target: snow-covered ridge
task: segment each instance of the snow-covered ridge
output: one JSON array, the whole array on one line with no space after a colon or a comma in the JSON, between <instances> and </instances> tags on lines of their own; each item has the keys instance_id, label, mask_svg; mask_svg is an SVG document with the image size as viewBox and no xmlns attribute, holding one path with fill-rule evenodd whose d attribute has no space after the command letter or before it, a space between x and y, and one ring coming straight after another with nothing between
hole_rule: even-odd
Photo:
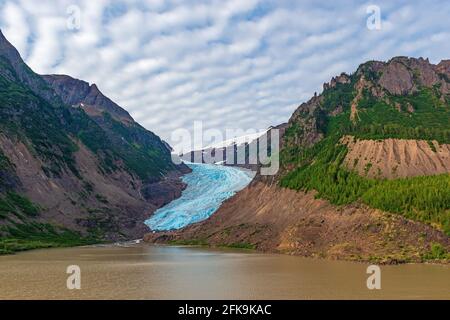
<instances>
[{"instance_id":1,"label":"snow-covered ridge","mask_svg":"<svg viewBox=\"0 0 450 320\"><path fill-rule=\"evenodd\" d=\"M243 145L246 143L250 144L254 141L255 141L267 133L273 127L267 128L269 129L258 131L258 132L240 136L225 140L221 142L215 143L202 148L198 148L191 151L192 152L197 152L205 150L217 149L226 148L230 147L234 145L239 146Z\"/></svg>"}]
</instances>

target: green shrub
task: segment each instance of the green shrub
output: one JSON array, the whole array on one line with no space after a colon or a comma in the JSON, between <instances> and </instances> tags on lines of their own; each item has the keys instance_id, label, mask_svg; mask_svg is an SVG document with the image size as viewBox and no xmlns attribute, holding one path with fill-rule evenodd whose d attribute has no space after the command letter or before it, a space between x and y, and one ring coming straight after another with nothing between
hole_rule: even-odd
<instances>
[{"instance_id":1,"label":"green shrub","mask_svg":"<svg viewBox=\"0 0 450 320\"><path fill-rule=\"evenodd\" d=\"M36 205L26 198L16 193L12 192L8 192L2 196L0 194L0 218L7 218L11 214L15 215L20 218L22 218L24 214L25 216L34 217L38 216L40 210L39 206Z\"/></svg>"},{"instance_id":2,"label":"green shrub","mask_svg":"<svg viewBox=\"0 0 450 320\"><path fill-rule=\"evenodd\" d=\"M93 244L101 242L100 240L94 237L85 237L78 233L65 228L56 227L50 224L32 222L30 223L17 223L12 226L4 226L0 231L8 236L1 237L0 242L0 254L8 254L20 251L42 248L59 247L66 247Z\"/></svg>"},{"instance_id":3,"label":"green shrub","mask_svg":"<svg viewBox=\"0 0 450 320\"><path fill-rule=\"evenodd\" d=\"M346 154L346 146L334 144L335 140L330 143L321 142L322 148L315 157L313 161L307 163L282 177L280 184L283 187L304 191L317 190L317 197L326 199L337 205L343 205L352 203L356 201L362 201L371 207L394 213L401 214L410 219L431 224L441 228L446 234L450 235L450 174L409 178L392 180L378 179L372 179L360 176L356 173L348 170L342 166L342 161Z\"/></svg>"},{"instance_id":4,"label":"green shrub","mask_svg":"<svg viewBox=\"0 0 450 320\"><path fill-rule=\"evenodd\" d=\"M430 251L422 257L426 260L433 260L450 259L450 255L448 252L441 244L437 243L432 243L430 247Z\"/></svg>"}]
</instances>

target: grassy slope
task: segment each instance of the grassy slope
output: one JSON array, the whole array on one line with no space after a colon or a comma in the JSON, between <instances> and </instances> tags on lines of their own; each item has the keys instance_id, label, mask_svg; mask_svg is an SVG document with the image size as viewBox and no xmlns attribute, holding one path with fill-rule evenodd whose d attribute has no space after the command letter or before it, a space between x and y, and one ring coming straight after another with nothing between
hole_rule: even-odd
<instances>
[{"instance_id":1,"label":"grassy slope","mask_svg":"<svg viewBox=\"0 0 450 320\"><path fill-rule=\"evenodd\" d=\"M26 224L18 224L13 227L8 227L6 231L9 233L9 237L2 237L0 240L0 254L10 254L15 252L42 248L61 247L65 247L85 245L99 243L101 240L94 238L87 238L82 236L78 233L67 229L56 227L50 224L32 223Z\"/></svg>"}]
</instances>

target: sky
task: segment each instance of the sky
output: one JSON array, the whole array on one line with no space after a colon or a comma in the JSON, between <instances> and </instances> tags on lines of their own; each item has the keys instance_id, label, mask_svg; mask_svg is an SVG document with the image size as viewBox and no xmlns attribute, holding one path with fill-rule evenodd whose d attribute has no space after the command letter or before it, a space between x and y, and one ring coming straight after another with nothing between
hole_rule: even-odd
<instances>
[{"instance_id":1,"label":"sky","mask_svg":"<svg viewBox=\"0 0 450 320\"><path fill-rule=\"evenodd\" d=\"M387 60L395 56L428 57L433 64L450 57L450 1L363 1L211 0L200 1L194 0L138 0L0 0L0 28L33 70L41 74L66 74L96 84L103 93L128 111L142 125L173 145L172 134L178 129L183 128L192 132L194 121L201 121L204 129L219 129L225 135L226 129L259 130L288 121L296 107L321 91L323 83L342 72L352 73L362 63L368 60Z\"/></svg>"}]
</instances>

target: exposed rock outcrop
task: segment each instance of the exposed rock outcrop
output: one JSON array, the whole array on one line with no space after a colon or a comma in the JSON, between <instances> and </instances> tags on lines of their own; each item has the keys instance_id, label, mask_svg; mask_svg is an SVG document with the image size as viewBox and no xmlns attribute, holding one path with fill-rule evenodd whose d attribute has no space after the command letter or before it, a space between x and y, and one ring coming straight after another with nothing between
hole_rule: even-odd
<instances>
[{"instance_id":1,"label":"exposed rock outcrop","mask_svg":"<svg viewBox=\"0 0 450 320\"><path fill-rule=\"evenodd\" d=\"M117 119L125 123L132 123L134 121L127 111L122 108L101 93L97 86L94 84L90 85L84 81L76 79L66 75L44 75L43 78L58 95L62 98L63 102L69 105L80 105L89 114L93 116L99 115L103 112L107 112Z\"/></svg>"},{"instance_id":2,"label":"exposed rock outcrop","mask_svg":"<svg viewBox=\"0 0 450 320\"><path fill-rule=\"evenodd\" d=\"M386 90L391 94L396 95L407 95L418 91L420 87L426 87L430 88L436 85L438 85L442 94L447 94L449 91L449 65L448 60L444 60L436 65L431 64L428 59L418 58L419 59L404 57L396 57L386 62L370 62L363 65L358 69L357 73L361 73L364 71L369 71L373 73L375 77L375 84Z\"/></svg>"},{"instance_id":3,"label":"exposed rock outcrop","mask_svg":"<svg viewBox=\"0 0 450 320\"><path fill-rule=\"evenodd\" d=\"M332 88L335 88L337 84L347 84L351 82L351 80L350 76L344 73L341 73L341 75L334 77L333 77L329 83L324 83L323 85L323 89L324 91Z\"/></svg>"}]
</instances>

